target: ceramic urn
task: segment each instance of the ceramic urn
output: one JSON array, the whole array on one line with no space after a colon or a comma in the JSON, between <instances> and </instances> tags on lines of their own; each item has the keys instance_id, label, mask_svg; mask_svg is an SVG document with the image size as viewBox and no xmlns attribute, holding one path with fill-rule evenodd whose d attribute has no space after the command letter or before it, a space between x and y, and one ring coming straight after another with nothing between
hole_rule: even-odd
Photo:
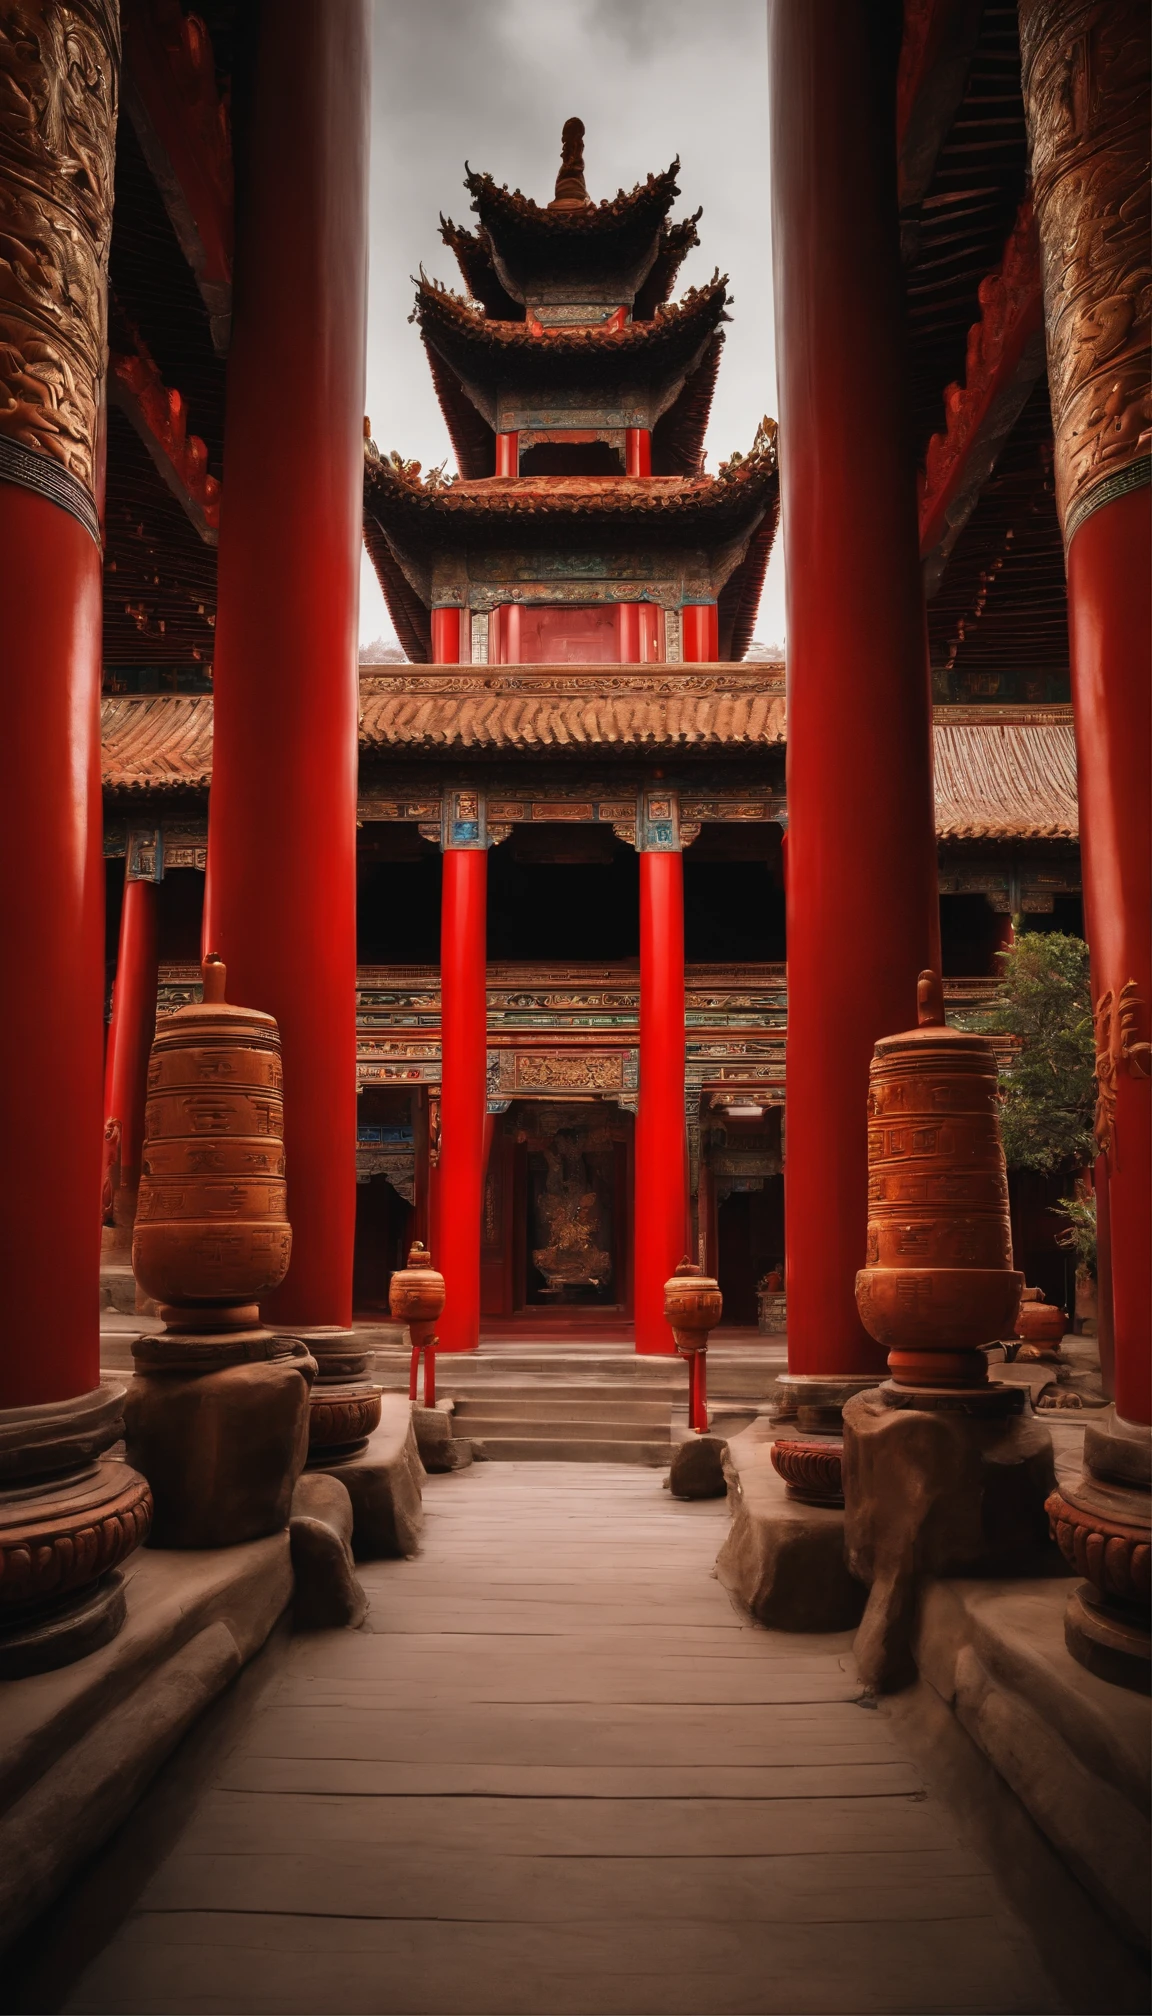
<instances>
[{"instance_id":1,"label":"ceramic urn","mask_svg":"<svg viewBox=\"0 0 1152 2016\"><path fill-rule=\"evenodd\" d=\"M149 1060L142 1173L133 1243L133 1269L145 1292L159 1301L169 1329L233 1329L257 1323L259 1302L283 1282L291 1255L291 1232L286 1213L282 1062L278 1029L272 1016L225 1001L226 968L211 956L203 962L204 1000L176 1011L159 1025Z\"/></svg>"},{"instance_id":2,"label":"ceramic urn","mask_svg":"<svg viewBox=\"0 0 1152 2016\"><path fill-rule=\"evenodd\" d=\"M389 1305L393 1320L408 1325L413 1349L436 1345L434 1331L445 1304L444 1276L432 1266L431 1255L419 1240L410 1247L407 1266L392 1273L389 1291Z\"/></svg>"},{"instance_id":3,"label":"ceramic urn","mask_svg":"<svg viewBox=\"0 0 1152 2016\"><path fill-rule=\"evenodd\" d=\"M889 1369L897 1385L968 1386L987 1383L987 1361L979 1346L1014 1335L1024 1277L1013 1269L1006 1169L999 1133L997 1062L991 1045L982 1037L945 1026L940 977L928 971L919 977L919 1027L879 1040L871 1063L868 1102L868 1196L867 1265L856 1277L857 1306L864 1326L889 1352Z\"/></svg>"},{"instance_id":4,"label":"ceramic urn","mask_svg":"<svg viewBox=\"0 0 1152 2016\"><path fill-rule=\"evenodd\" d=\"M664 1287L664 1315L672 1329L678 1353L689 1354L706 1348L709 1334L719 1322L722 1314L723 1303L717 1280L705 1275L700 1267L684 1258Z\"/></svg>"}]
</instances>

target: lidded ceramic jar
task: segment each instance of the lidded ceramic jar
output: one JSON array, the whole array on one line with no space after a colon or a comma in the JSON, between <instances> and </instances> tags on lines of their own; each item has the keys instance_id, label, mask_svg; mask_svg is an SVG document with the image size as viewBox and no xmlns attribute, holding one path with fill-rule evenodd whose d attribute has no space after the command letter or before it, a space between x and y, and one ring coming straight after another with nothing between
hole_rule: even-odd
<instances>
[{"instance_id":1,"label":"lidded ceramic jar","mask_svg":"<svg viewBox=\"0 0 1152 2016\"><path fill-rule=\"evenodd\" d=\"M678 1353L687 1354L706 1348L709 1332L720 1322L723 1306L722 1296L716 1279L705 1275L700 1267L685 1258L664 1286L664 1315L672 1329Z\"/></svg>"},{"instance_id":2,"label":"lidded ceramic jar","mask_svg":"<svg viewBox=\"0 0 1152 2016\"><path fill-rule=\"evenodd\" d=\"M1024 1277L1013 1269L1006 1169L999 1133L997 1064L992 1046L981 1036L945 1027L940 976L925 971L918 983L919 1027L878 1041L871 1064L868 1103L868 1198L867 1265L856 1277L857 1306L866 1330L889 1350L889 1368L897 1385L970 1386L987 1383L987 1361L979 1346L1013 1335Z\"/></svg>"},{"instance_id":3,"label":"lidded ceramic jar","mask_svg":"<svg viewBox=\"0 0 1152 2016\"><path fill-rule=\"evenodd\" d=\"M159 1025L149 1060L142 1171L133 1242L133 1270L143 1289L159 1301L170 1331L246 1328L258 1322L258 1303L284 1281L291 1253L291 1230L287 1220L283 1120L283 1076L278 1028L271 1015L226 1003L224 962L211 956L203 962L204 1001L179 1009Z\"/></svg>"},{"instance_id":4,"label":"lidded ceramic jar","mask_svg":"<svg viewBox=\"0 0 1152 2016\"><path fill-rule=\"evenodd\" d=\"M410 1247L407 1267L393 1272L389 1289L389 1307L394 1320L408 1325L413 1349L435 1345L434 1330L445 1304L445 1284L443 1275L433 1267L430 1253L419 1240Z\"/></svg>"}]
</instances>

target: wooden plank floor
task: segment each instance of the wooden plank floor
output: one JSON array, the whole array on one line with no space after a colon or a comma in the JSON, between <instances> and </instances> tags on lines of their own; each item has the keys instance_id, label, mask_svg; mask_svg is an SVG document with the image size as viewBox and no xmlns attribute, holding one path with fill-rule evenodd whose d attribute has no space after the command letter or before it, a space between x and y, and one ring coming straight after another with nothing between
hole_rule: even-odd
<instances>
[{"instance_id":1,"label":"wooden plank floor","mask_svg":"<svg viewBox=\"0 0 1152 2016\"><path fill-rule=\"evenodd\" d=\"M418 1559L364 1570L373 1605L366 1631L299 1636L130 1916L77 1984L66 2007L78 2011L167 2012L541 2012L917 2012L1050 2011L1060 2007L1027 1935L902 1748L883 1712L861 1708L847 1638L770 1634L742 1619L710 1572L724 1528L723 1506L674 1503L651 1472L600 1465L492 1464L428 1482L426 1547Z\"/></svg>"}]
</instances>

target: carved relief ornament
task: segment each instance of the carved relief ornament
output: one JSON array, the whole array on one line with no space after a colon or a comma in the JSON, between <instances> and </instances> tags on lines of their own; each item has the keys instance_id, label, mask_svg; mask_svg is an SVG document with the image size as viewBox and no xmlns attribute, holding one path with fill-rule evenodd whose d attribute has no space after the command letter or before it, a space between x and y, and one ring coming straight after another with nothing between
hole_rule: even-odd
<instances>
[{"instance_id":1,"label":"carved relief ornament","mask_svg":"<svg viewBox=\"0 0 1152 2016\"><path fill-rule=\"evenodd\" d=\"M1145 1040L1149 1026L1148 1004L1141 998L1136 980L1131 979L1117 992L1109 988L1099 999L1094 1009L1095 1068L1098 1094L1093 1128L1099 1151L1108 1156L1113 1150L1117 1102L1117 1083L1121 1074L1145 1080L1152 1076L1152 1042Z\"/></svg>"},{"instance_id":2,"label":"carved relief ornament","mask_svg":"<svg viewBox=\"0 0 1152 2016\"><path fill-rule=\"evenodd\" d=\"M99 537L95 500L98 418L106 345L106 274L112 215L115 135L120 54L118 10L113 0L7 0L0 12L0 445L0 478L37 490L71 511Z\"/></svg>"},{"instance_id":3,"label":"carved relief ornament","mask_svg":"<svg viewBox=\"0 0 1152 2016\"><path fill-rule=\"evenodd\" d=\"M1152 263L1149 247L1149 40L1146 8L1137 0L1022 0L1019 8L1024 92L1036 208L1042 245L1050 387L1056 445L1056 497L1066 544L1091 510L1150 478L1149 376Z\"/></svg>"}]
</instances>

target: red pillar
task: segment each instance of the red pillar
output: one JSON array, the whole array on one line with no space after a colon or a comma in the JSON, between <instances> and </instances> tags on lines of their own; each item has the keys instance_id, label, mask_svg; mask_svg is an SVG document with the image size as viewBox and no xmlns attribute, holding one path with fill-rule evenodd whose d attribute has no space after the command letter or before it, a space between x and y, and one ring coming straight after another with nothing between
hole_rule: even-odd
<instances>
[{"instance_id":1,"label":"red pillar","mask_svg":"<svg viewBox=\"0 0 1152 2016\"><path fill-rule=\"evenodd\" d=\"M689 604L682 608L682 654L684 662L715 662L718 657L718 620L716 604Z\"/></svg>"},{"instance_id":2,"label":"red pillar","mask_svg":"<svg viewBox=\"0 0 1152 2016\"><path fill-rule=\"evenodd\" d=\"M0 1354L0 1408L62 1401L99 1385L98 1311L103 1055L103 877L99 751L102 598L100 549L95 537L67 508L5 478L0 462L0 674L3 684L5 773L0 798L0 943L5 948L6 980L0 991L0 1076L4 1148L0 1223L6 1343Z\"/></svg>"},{"instance_id":3,"label":"red pillar","mask_svg":"<svg viewBox=\"0 0 1152 2016\"><path fill-rule=\"evenodd\" d=\"M1098 1047L1108 1052L1114 1103L1107 1136L1107 1215L1110 1222L1111 1291L1116 1409L1123 1420L1152 1423L1152 1060L1148 1006L1152 1001L1152 774L1152 645L1150 557L1152 550L1152 490L1146 485L1092 511L1074 532L1068 553L1068 593L1086 927L1091 949Z\"/></svg>"},{"instance_id":4,"label":"red pillar","mask_svg":"<svg viewBox=\"0 0 1152 2016\"><path fill-rule=\"evenodd\" d=\"M495 437L496 449L496 466L495 473L497 477L518 477L519 443L518 431L504 433L497 433Z\"/></svg>"},{"instance_id":5,"label":"red pillar","mask_svg":"<svg viewBox=\"0 0 1152 2016\"><path fill-rule=\"evenodd\" d=\"M456 608L436 608L431 611L431 622L432 662L436 664L455 664L461 661L461 633L463 612Z\"/></svg>"},{"instance_id":6,"label":"red pillar","mask_svg":"<svg viewBox=\"0 0 1152 2016\"><path fill-rule=\"evenodd\" d=\"M640 604L620 602L617 606L617 653L619 662L623 664L641 663Z\"/></svg>"},{"instance_id":7,"label":"red pillar","mask_svg":"<svg viewBox=\"0 0 1152 2016\"><path fill-rule=\"evenodd\" d=\"M626 432L626 474L631 477L646 477L651 475L651 430L638 428L628 428Z\"/></svg>"},{"instance_id":8,"label":"red pillar","mask_svg":"<svg viewBox=\"0 0 1152 2016\"><path fill-rule=\"evenodd\" d=\"M685 1001L682 855L679 851L642 851L640 858L640 1086L635 1138L634 1273L635 1344L638 1353L675 1355L674 1339L664 1316L664 1284L685 1254L687 1199L685 1101Z\"/></svg>"},{"instance_id":9,"label":"red pillar","mask_svg":"<svg viewBox=\"0 0 1152 2016\"><path fill-rule=\"evenodd\" d=\"M139 1187L149 1053L155 1029L157 997L157 885L149 880L134 879L126 874L105 1070L104 1120L115 1119L120 1123L119 1172L119 1197L114 1197L117 1226L134 1221L136 1196Z\"/></svg>"},{"instance_id":10,"label":"red pillar","mask_svg":"<svg viewBox=\"0 0 1152 2016\"><path fill-rule=\"evenodd\" d=\"M228 370L225 452L228 474L219 545L214 774L210 810L207 938L228 964L230 999L274 1014L283 1042L288 1203L294 1249L288 1278L265 1312L280 1324L345 1325L351 1323L356 1139L355 872L357 757L357 625L362 503L368 129L369 16L366 0L279 0L261 8L237 250L234 324Z\"/></svg>"},{"instance_id":11,"label":"red pillar","mask_svg":"<svg viewBox=\"0 0 1152 2016\"><path fill-rule=\"evenodd\" d=\"M481 1226L486 1118L486 847L445 847L443 854L441 945L441 1095L437 1211L438 1224L436 1262L446 1281L446 1301L439 1327L440 1347L451 1352L475 1348L479 1343Z\"/></svg>"},{"instance_id":12,"label":"red pillar","mask_svg":"<svg viewBox=\"0 0 1152 2016\"><path fill-rule=\"evenodd\" d=\"M865 1259L867 1068L876 1038L916 1023L916 974L939 959L927 648L918 548L914 462L907 421L895 161L894 55L887 12L861 0L770 0L769 34L772 213L788 620L788 1152L785 1171L789 1362L792 1373L852 1376L883 1371L883 1355L858 1322L853 1282ZM863 387L867 387L871 451L866 459L845 455Z\"/></svg>"}]
</instances>

